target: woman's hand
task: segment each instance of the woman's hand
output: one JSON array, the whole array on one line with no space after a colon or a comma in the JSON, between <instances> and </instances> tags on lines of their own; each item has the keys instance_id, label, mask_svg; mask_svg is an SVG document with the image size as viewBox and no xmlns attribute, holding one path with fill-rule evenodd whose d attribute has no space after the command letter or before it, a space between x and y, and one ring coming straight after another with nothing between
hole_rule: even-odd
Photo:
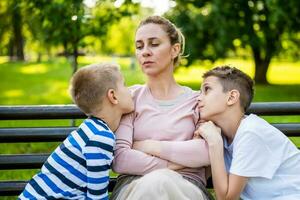
<instances>
[{"instance_id":1,"label":"woman's hand","mask_svg":"<svg viewBox=\"0 0 300 200\"><path fill-rule=\"evenodd\" d=\"M159 157L161 150L161 148L160 141L152 140L146 140L142 141L135 141L133 144L132 148L136 150L144 152L144 153Z\"/></svg>"},{"instance_id":2,"label":"woman's hand","mask_svg":"<svg viewBox=\"0 0 300 200\"><path fill-rule=\"evenodd\" d=\"M184 169L182 168L186 168L186 167L172 162L168 162L167 168L171 170L175 170L173 171Z\"/></svg>"}]
</instances>

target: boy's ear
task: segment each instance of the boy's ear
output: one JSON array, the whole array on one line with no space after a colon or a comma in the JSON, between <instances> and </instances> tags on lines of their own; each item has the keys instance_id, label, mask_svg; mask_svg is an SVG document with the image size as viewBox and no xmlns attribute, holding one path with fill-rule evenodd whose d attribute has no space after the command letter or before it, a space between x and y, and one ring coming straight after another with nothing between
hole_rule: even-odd
<instances>
[{"instance_id":1,"label":"boy's ear","mask_svg":"<svg viewBox=\"0 0 300 200\"><path fill-rule=\"evenodd\" d=\"M230 91L229 90L227 104L230 106L234 104L239 101L240 95L239 91L235 89L234 89Z\"/></svg>"},{"instance_id":2,"label":"boy's ear","mask_svg":"<svg viewBox=\"0 0 300 200\"><path fill-rule=\"evenodd\" d=\"M116 96L116 93L114 89L109 89L107 93L107 97L110 103L114 104L114 105L118 104L118 100Z\"/></svg>"},{"instance_id":3,"label":"boy's ear","mask_svg":"<svg viewBox=\"0 0 300 200\"><path fill-rule=\"evenodd\" d=\"M171 51L172 57L172 59L174 59L179 55L180 51L180 44L179 43L175 43L172 47L172 53Z\"/></svg>"}]
</instances>

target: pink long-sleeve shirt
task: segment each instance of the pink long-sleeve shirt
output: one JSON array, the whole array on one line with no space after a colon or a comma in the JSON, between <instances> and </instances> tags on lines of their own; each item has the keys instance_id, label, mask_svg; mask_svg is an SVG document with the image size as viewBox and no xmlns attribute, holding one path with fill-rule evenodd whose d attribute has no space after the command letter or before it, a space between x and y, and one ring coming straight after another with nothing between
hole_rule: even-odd
<instances>
[{"instance_id":1,"label":"pink long-sleeve shirt","mask_svg":"<svg viewBox=\"0 0 300 200\"><path fill-rule=\"evenodd\" d=\"M195 108L197 103L196 99L197 93L188 88L184 87L186 95L178 101L169 110L162 109L152 95L147 85L137 85L131 87L133 94L135 105L135 110L133 113L123 116L119 127L116 133L116 141L115 158L113 162L113 170L118 173L122 174L139 175L144 175L156 169L166 168L169 161L188 167L178 171L181 174L197 181L201 181L206 185L205 170L204 166L209 165L208 147L203 139L196 139L192 140L195 129L199 120L199 114ZM147 139L163 141L160 158L143 153L143 152L132 149L133 142L138 141L147 140Z\"/></svg>"}]
</instances>

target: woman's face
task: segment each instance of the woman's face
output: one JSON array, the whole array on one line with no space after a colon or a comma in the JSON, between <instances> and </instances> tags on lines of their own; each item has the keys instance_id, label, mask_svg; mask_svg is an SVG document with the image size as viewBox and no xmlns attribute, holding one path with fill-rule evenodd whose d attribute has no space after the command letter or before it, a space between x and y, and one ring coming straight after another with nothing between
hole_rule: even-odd
<instances>
[{"instance_id":1,"label":"woman's face","mask_svg":"<svg viewBox=\"0 0 300 200\"><path fill-rule=\"evenodd\" d=\"M149 76L155 76L160 74L164 72L168 72L173 73L173 60L178 54L178 49L179 44L171 45L169 37L166 32L162 29L161 25L153 24L150 23L142 26L137 30L135 38L136 54L137 59L144 73Z\"/></svg>"}]
</instances>

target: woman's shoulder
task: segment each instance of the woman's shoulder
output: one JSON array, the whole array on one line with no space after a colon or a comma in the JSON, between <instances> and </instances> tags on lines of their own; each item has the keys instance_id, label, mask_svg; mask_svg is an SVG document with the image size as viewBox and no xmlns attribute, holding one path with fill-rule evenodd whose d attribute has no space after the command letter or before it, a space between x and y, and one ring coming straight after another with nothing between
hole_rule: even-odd
<instances>
[{"instance_id":1,"label":"woman's shoulder","mask_svg":"<svg viewBox=\"0 0 300 200\"><path fill-rule=\"evenodd\" d=\"M145 85L135 84L137 85L133 85L129 87L129 89L134 99L135 99L139 96L143 96L144 97L148 95L144 95L147 91L147 86Z\"/></svg>"},{"instance_id":2,"label":"woman's shoulder","mask_svg":"<svg viewBox=\"0 0 300 200\"><path fill-rule=\"evenodd\" d=\"M185 86L180 86L182 87L184 92L184 96L188 98L193 99L197 98L199 94L199 91L196 91L189 87Z\"/></svg>"},{"instance_id":3,"label":"woman's shoulder","mask_svg":"<svg viewBox=\"0 0 300 200\"><path fill-rule=\"evenodd\" d=\"M140 89L145 88L145 85L139 84L134 84L136 85L129 86L129 88L131 91L142 90Z\"/></svg>"},{"instance_id":4,"label":"woman's shoulder","mask_svg":"<svg viewBox=\"0 0 300 200\"><path fill-rule=\"evenodd\" d=\"M145 85L137 84L135 85L133 85L129 87L129 89L132 93L133 94L140 93L145 91L146 87Z\"/></svg>"}]
</instances>

